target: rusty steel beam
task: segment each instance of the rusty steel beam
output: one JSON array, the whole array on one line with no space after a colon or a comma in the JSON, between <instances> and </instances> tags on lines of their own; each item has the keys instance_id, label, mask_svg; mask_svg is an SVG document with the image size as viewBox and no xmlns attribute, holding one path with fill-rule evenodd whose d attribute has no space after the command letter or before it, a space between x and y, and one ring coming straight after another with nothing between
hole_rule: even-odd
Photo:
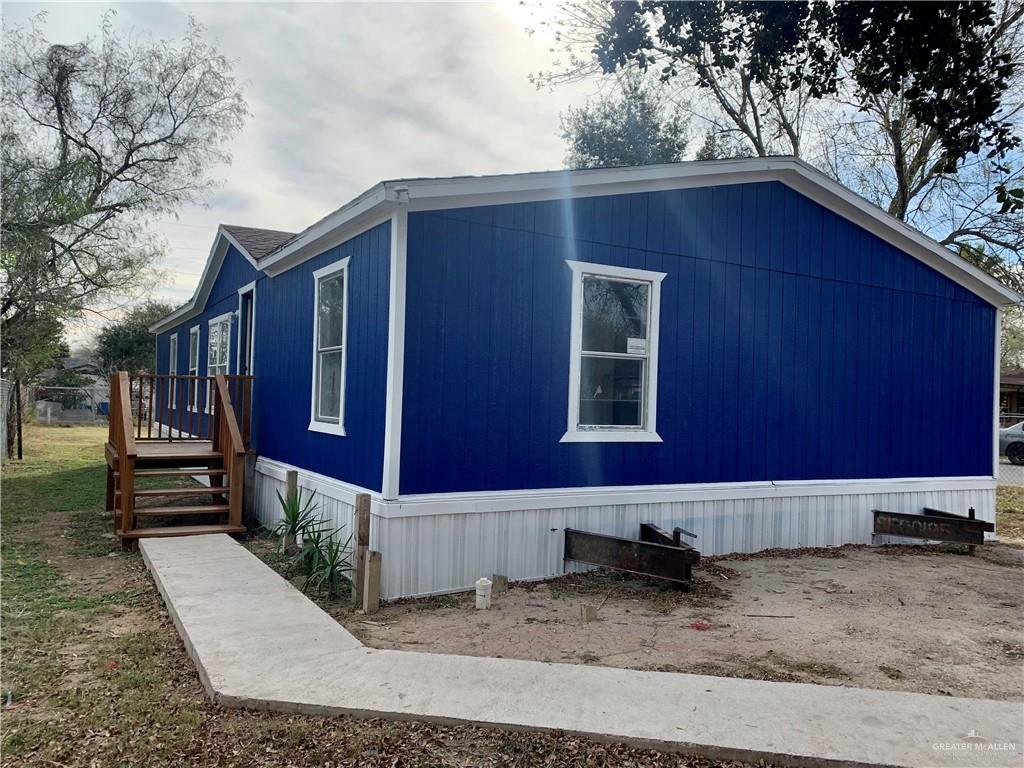
<instances>
[{"instance_id":1,"label":"rusty steel beam","mask_svg":"<svg viewBox=\"0 0 1024 768\"><path fill-rule=\"evenodd\" d=\"M972 521L981 526L984 531L991 532L995 531L994 523L976 519L975 514L975 510L971 508L968 515L966 516L935 509L924 507L923 512L924 516L947 518L958 520Z\"/></svg>"},{"instance_id":2,"label":"rusty steel beam","mask_svg":"<svg viewBox=\"0 0 1024 768\"><path fill-rule=\"evenodd\" d=\"M679 527L674 528L671 534L653 523L640 523L640 540L649 543L656 543L688 549L694 549L688 544L681 541L681 535L691 535L683 529Z\"/></svg>"},{"instance_id":3,"label":"rusty steel beam","mask_svg":"<svg viewBox=\"0 0 1024 768\"><path fill-rule=\"evenodd\" d=\"M691 567L700 560L700 553L695 549L642 541L580 531L572 529L565 529L565 559L688 584L691 580Z\"/></svg>"},{"instance_id":4,"label":"rusty steel beam","mask_svg":"<svg viewBox=\"0 0 1024 768\"><path fill-rule=\"evenodd\" d=\"M880 534L975 545L984 544L984 533L991 524L984 521L955 517L919 515L873 510L874 522L873 533Z\"/></svg>"}]
</instances>

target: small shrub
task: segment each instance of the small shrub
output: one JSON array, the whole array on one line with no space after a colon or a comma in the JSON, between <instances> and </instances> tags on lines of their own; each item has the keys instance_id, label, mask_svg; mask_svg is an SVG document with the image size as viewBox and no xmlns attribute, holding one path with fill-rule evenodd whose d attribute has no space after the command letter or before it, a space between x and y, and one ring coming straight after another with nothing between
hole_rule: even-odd
<instances>
[{"instance_id":1,"label":"small shrub","mask_svg":"<svg viewBox=\"0 0 1024 768\"><path fill-rule=\"evenodd\" d=\"M299 551L297 541L301 538L305 538L309 532L321 525L320 521L316 514L318 505L314 502L315 494L310 494L303 502L301 490L294 497L284 498L278 490L277 495L283 512L282 519L278 521L272 530L273 534L278 537L279 545L286 555L293 556L297 555Z\"/></svg>"},{"instance_id":2,"label":"small shrub","mask_svg":"<svg viewBox=\"0 0 1024 768\"><path fill-rule=\"evenodd\" d=\"M350 590L352 565L348 554L351 536L343 541L339 535L340 531L332 531L324 536L310 537L311 549L314 538L317 542L315 553L310 553L305 560L310 569L303 587L304 592L313 587L319 594L326 594L329 599L335 599Z\"/></svg>"}]
</instances>

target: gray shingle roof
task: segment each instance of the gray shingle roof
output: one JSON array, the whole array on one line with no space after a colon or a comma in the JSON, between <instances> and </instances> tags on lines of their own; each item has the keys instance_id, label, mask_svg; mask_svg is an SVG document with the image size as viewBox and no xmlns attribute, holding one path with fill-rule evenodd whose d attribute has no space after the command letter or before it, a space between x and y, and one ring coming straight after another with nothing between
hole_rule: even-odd
<instances>
[{"instance_id":1,"label":"gray shingle roof","mask_svg":"<svg viewBox=\"0 0 1024 768\"><path fill-rule=\"evenodd\" d=\"M294 233L281 231L229 225L223 225L224 229L247 251L252 258L258 261L278 247L295 236Z\"/></svg>"}]
</instances>

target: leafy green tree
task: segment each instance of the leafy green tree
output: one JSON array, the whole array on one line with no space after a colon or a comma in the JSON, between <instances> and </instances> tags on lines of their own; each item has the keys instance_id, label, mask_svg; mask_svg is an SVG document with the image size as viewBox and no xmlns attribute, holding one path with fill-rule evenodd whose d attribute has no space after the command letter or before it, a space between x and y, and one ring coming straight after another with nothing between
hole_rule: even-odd
<instances>
[{"instance_id":1,"label":"leafy green tree","mask_svg":"<svg viewBox=\"0 0 1024 768\"><path fill-rule=\"evenodd\" d=\"M938 162L951 173L965 155L988 151L1003 161L1021 144L1012 121L1000 114L999 105L1013 73L1012 56L991 42L1000 25L991 2L911 3L873 2L718 2L680 3L664 0L615 3L610 20L596 38L596 54L605 71L612 72L624 66L659 67L663 78L672 79L682 71L694 73L698 88L712 89L721 77L735 72L781 99L787 93L805 92L813 99L837 93L842 83L849 82L863 102L878 94L902 93L909 117L935 130L942 153ZM1004 202L1012 206L1018 195L1005 189Z\"/></svg>"},{"instance_id":2,"label":"leafy green tree","mask_svg":"<svg viewBox=\"0 0 1024 768\"><path fill-rule=\"evenodd\" d=\"M170 304L151 301L127 311L123 318L106 326L100 331L96 345L96 357L101 369L107 371L152 372L156 371L156 357L154 336L149 330L150 326L170 313L174 309Z\"/></svg>"},{"instance_id":3,"label":"leafy green tree","mask_svg":"<svg viewBox=\"0 0 1024 768\"><path fill-rule=\"evenodd\" d=\"M683 158L687 142L687 123L679 106L665 98L663 91L651 87L636 73L619 79L617 92L604 95L580 108L570 108L561 116L562 137L567 144L566 166L570 168L585 168L641 165L676 162Z\"/></svg>"}]
</instances>

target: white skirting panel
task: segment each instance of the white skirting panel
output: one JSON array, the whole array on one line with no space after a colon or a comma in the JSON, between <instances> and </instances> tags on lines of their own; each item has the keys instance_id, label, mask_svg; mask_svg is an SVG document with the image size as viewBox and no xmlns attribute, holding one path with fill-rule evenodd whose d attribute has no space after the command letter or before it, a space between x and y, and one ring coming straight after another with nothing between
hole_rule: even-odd
<instances>
[{"instance_id":1,"label":"white skirting panel","mask_svg":"<svg viewBox=\"0 0 1024 768\"><path fill-rule=\"evenodd\" d=\"M654 522L667 531L678 525L698 535L693 543L705 556L776 548L817 547L872 543L872 509L919 514L924 506L964 513L973 505L980 519L995 521L995 488L962 489L913 491L800 496L797 488L788 496L536 509L400 516L373 516L374 548L382 552L382 596L387 599L468 590L479 577L499 573L513 580L542 579L582 568L562 560L565 527L632 538L638 537L640 522ZM874 544L898 541L889 537L876 537Z\"/></svg>"},{"instance_id":2,"label":"white skirting panel","mask_svg":"<svg viewBox=\"0 0 1024 768\"><path fill-rule=\"evenodd\" d=\"M354 494L341 486L335 481L320 475L298 470L298 485L303 501L314 492L317 512L329 527L339 531L339 535L344 542L354 532ZM263 526L271 527L282 517L282 511L277 491L284 497L286 493L286 471L292 467L260 458L257 462L255 471L253 508L257 518Z\"/></svg>"}]
</instances>

